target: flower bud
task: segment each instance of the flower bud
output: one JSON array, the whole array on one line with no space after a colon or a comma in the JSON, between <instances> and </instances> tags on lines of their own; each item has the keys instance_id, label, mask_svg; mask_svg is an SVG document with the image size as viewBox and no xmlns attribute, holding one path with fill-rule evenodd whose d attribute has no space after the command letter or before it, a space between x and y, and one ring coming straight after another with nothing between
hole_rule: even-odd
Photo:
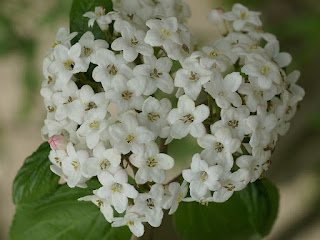
<instances>
[{"instance_id":1,"label":"flower bud","mask_svg":"<svg viewBox=\"0 0 320 240\"><path fill-rule=\"evenodd\" d=\"M51 148L57 150L61 150L66 149L67 143L68 143L65 138L61 135L55 135L51 137L48 141L49 145L50 143Z\"/></svg>"},{"instance_id":2,"label":"flower bud","mask_svg":"<svg viewBox=\"0 0 320 240\"><path fill-rule=\"evenodd\" d=\"M215 24L218 28L218 29L222 35L226 35L228 32L227 25L226 27L225 21L222 17L223 12L224 13L223 9L219 8L215 8L217 9L214 9L208 13L208 19L210 23Z\"/></svg>"}]
</instances>

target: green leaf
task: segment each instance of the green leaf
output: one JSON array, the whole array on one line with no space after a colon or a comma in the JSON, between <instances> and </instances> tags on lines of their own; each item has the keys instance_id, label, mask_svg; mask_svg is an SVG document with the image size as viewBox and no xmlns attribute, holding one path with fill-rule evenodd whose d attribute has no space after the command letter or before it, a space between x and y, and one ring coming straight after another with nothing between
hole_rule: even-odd
<instances>
[{"instance_id":1,"label":"green leaf","mask_svg":"<svg viewBox=\"0 0 320 240\"><path fill-rule=\"evenodd\" d=\"M88 182L88 189L75 188L71 189L65 184L59 187L55 193L48 197L41 200L30 203L18 205L16 212L10 231L10 239L13 240L65 240L81 239L92 240L100 239L117 240L130 239L131 233L127 227L116 228L112 228L110 224L105 220L98 207L90 202L77 201L78 198L92 194L92 190L98 188L99 184L96 180Z\"/></svg>"},{"instance_id":2,"label":"green leaf","mask_svg":"<svg viewBox=\"0 0 320 240\"><path fill-rule=\"evenodd\" d=\"M73 0L73 1L70 13L70 32L78 32L78 35L72 40L72 44L76 43L85 32L89 31L93 32L94 35L96 39L102 39L106 40L106 35L99 27L97 23L94 24L93 28L88 27L88 22L89 18L83 17L83 13L84 14L89 11L94 11L95 7L99 6L103 6L106 10L106 13L112 11L112 1L110 0Z\"/></svg>"},{"instance_id":3,"label":"green leaf","mask_svg":"<svg viewBox=\"0 0 320 240\"><path fill-rule=\"evenodd\" d=\"M217 239L240 240L248 240L261 239L270 231L277 214L278 204L278 196L277 189L271 183L266 180L260 180L255 183L251 183L247 188L239 192L235 192L229 200L223 203L209 203L208 207L197 203L186 203L182 202L174 216L174 221L177 231L183 240L200 239ZM256 215L261 213L261 216Z\"/></svg>"},{"instance_id":4,"label":"green leaf","mask_svg":"<svg viewBox=\"0 0 320 240\"><path fill-rule=\"evenodd\" d=\"M182 67L179 61L175 60L173 60L173 64L171 70L172 74L173 73L180 69L181 67L182 69Z\"/></svg>"},{"instance_id":5,"label":"green leaf","mask_svg":"<svg viewBox=\"0 0 320 240\"><path fill-rule=\"evenodd\" d=\"M244 190L239 192L241 198L244 203L248 213L249 222L261 236L266 236L271 230L278 213L279 196L277 188L269 181L266 179L262 179L248 185Z\"/></svg>"},{"instance_id":6,"label":"green leaf","mask_svg":"<svg viewBox=\"0 0 320 240\"><path fill-rule=\"evenodd\" d=\"M49 143L45 142L30 156L26 159L22 167L18 172L13 184L13 203L17 204L29 202L37 200L54 192L58 185L59 177L52 172L49 167L51 164L48 157L50 150Z\"/></svg>"}]
</instances>

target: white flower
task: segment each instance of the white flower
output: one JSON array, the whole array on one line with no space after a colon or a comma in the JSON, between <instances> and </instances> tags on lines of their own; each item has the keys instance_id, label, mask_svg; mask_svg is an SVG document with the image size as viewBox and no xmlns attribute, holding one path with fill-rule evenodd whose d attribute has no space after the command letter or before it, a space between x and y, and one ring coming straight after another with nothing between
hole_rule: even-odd
<instances>
[{"instance_id":1,"label":"white flower","mask_svg":"<svg viewBox=\"0 0 320 240\"><path fill-rule=\"evenodd\" d=\"M222 54L221 53L216 47L212 46L205 46L202 48L202 52L199 52L200 57L201 55L200 62L200 66L203 68L207 69L211 69L212 67L216 67L219 71L224 72L226 71L228 65L231 61L226 55Z\"/></svg>"},{"instance_id":2,"label":"white flower","mask_svg":"<svg viewBox=\"0 0 320 240\"><path fill-rule=\"evenodd\" d=\"M83 162L82 165L82 171L84 176L88 177L99 176L102 172L107 171L111 173L111 174L115 174L120 168L121 156L122 155L118 153L112 148L106 149L102 141L93 149L93 157L88 158L88 160Z\"/></svg>"},{"instance_id":3,"label":"white flower","mask_svg":"<svg viewBox=\"0 0 320 240\"><path fill-rule=\"evenodd\" d=\"M180 139L186 136L190 133L194 137L199 137L203 136L206 132L206 130L202 122L209 117L210 110L206 105L202 104L196 107L194 102L188 96L184 95L179 98L178 103L178 107L171 110L167 117L168 121L171 125L170 136L176 139Z\"/></svg>"},{"instance_id":4,"label":"white flower","mask_svg":"<svg viewBox=\"0 0 320 240\"><path fill-rule=\"evenodd\" d=\"M98 66L94 69L92 75L93 79L97 82L101 82L102 85L105 91L111 89L113 82L117 82L124 79L130 78L132 75L132 69L126 64L128 64L123 58L121 54L115 55L112 51L105 49L100 49L96 55L96 61Z\"/></svg>"},{"instance_id":5,"label":"white flower","mask_svg":"<svg viewBox=\"0 0 320 240\"><path fill-rule=\"evenodd\" d=\"M154 56L148 57L144 56L144 64L136 66L133 70L134 76L139 77L145 78L147 82L143 94L148 95L155 93L158 88L162 91L168 94L172 94L174 87L173 80L169 73L171 69L172 65L172 60L167 57L163 57L158 59Z\"/></svg>"},{"instance_id":6,"label":"white flower","mask_svg":"<svg viewBox=\"0 0 320 240\"><path fill-rule=\"evenodd\" d=\"M242 82L242 77L239 72L234 72L225 76L224 80L221 75L218 71L214 71L214 75L213 80L212 80L206 84L205 85L205 91L209 93L216 102L217 105L222 108L225 109L229 108L231 104L237 107L241 106L242 102L241 98L237 92L236 92L240 86Z\"/></svg>"},{"instance_id":7,"label":"white flower","mask_svg":"<svg viewBox=\"0 0 320 240\"><path fill-rule=\"evenodd\" d=\"M119 79L113 81L113 88L106 92L106 98L117 104L116 105L117 111L119 114L125 112L125 111L134 109L141 110L144 100L145 99L141 96L145 85L145 79L137 78L133 78L128 81L127 79L123 78L119 78Z\"/></svg>"},{"instance_id":8,"label":"white flower","mask_svg":"<svg viewBox=\"0 0 320 240\"><path fill-rule=\"evenodd\" d=\"M142 106L142 112L138 114L137 118L139 122L139 124L146 127L153 132L153 133L162 138L167 138L170 132L169 124L167 120L167 115L171 109L171 103L169 99L164 98L160 100L160 101L153 97L148 97L144 102Z\"/></svg>"},{"instance_id":9,"label":"white flower","mask_svg":"<svg viewBox=\"0 0 320 240\"><path fill-rule=\"evenodd\" d=\"M217 165L209 167L205 161L201 159L200 154L195 154L192 159L191 169L183 170L182 175L185 180L190 183L190 194L193 199L198 199L202 197L206 194L208 190L213 191L219 189L221 185L218 180L223 172L223 168Z\"/></svg>"},{"instance_id":10,"label":"white flower","mask_svg":"<svg viewBox=\"0 0 320 240\"><path fill-rule=\"evenodd\" d=\"M234 164L234 162L233 158L228 158L223 155L212 154L213 149L205 149L200 153L201 159L205 160L209 166L213 166L218 165L222 167L226 171L230 171L232 168Z\"/></svg>"},{"instance_id":11,"label":"white flower","mask_svg":"<svg viewBox=\"0 0 320 240\"><path fill-rule=\"evenodd\" d=\"M298 98L297 101L301 101L305 95L305 93L304 89L296 84L296 83L300 77L300 71L296 70L292 72L287 76L287 78L288 90L294 95Z\"/></svg>"},{"instance_id":12,"label":"white flower","mask_svg":"<svg viewBox=\"0 0 320 240\"><path fill-rule=\"evenodd\" d=\"M271 156L271 152L269 151L265 151L261 148L254 148L252 153L252 157L251 155L243 155L239 157L236 161L236 163L241 169L245 169L248 170L249 178L250 178L250 182L253 182L257 180L262 174L268 164L267 162Z\"/></svg>"},{"instance_id":13,"label":"white flower","mask_svg":"<svg viewBox=\"0 0 320 240\"><path fill-rule=\"evenodd\" d=\"M91 115L92 115L98 112L102 119L106 116L107 112L107 108L109 104L109 102L105 97L105 93L103 92L95 93L93 89L88 85L83 85L79 91L79 97L81 101L81 102L84 106L85 110L85 118L87 118Z\"/></svg>"},{"instance_id":14,"label":"white flower","mask_svg":"<svg viewBox=\"0 0 320 240\"><path fill-rule=\"evenodd\" d=\"M257 79L258 81L258 85L263 89L270 89L272 85L273 81L274 82L279 84L281 79L279 68L276 64L256 54L250 54L252 55L248 56L249 61L241 68L241 71L247 75Z\"/></svg>"},{"instance_id":15,"label":"white flower","mask_svg":"<svg viewBox=\"0 0 320 240\"><path fill-rule=\"evenodd\" d=\"M233 160L232 153L236 152L239 149L241 142L238 138L233 138L231 132L228 128L222 127L215 132L214 135L208 134L200 138L198 138L198 144L203 148L211 150L211 154L212 158L213 158L217 157L222 159L226 158L228 162Z\"/></svg>"},{"instance_id":16,"label":"white flower","mask_svg":"<svg viewBox=\"0 0 320 240\"><path fill-rule=\"evenodd\" d=\"M98 189L96 193L100 198L111 199L111 202L115 209L118 213L122 213L126 210L128 203L128 198L137 198L138 194L137 190L131 185L127 183L128 181L128 176L125 170L121 169L121 170L117 171L114 176L107 171L105 171L99 175L99 181L103 186Z\"/></svg>"},{"instance_id":17,"label":"white flower","mask_svg":"<svg viewBox=\"0 0 320 240\"><path fill-rule=\"evenodd\" d=\"M144 193L140 194L139 195L136 199L134 199L135 204L134 208L140 212L145 214L147 222L152 226L155 227L159 227L161 224L163 216L162 204L162 200L164 195L164 190L163 185L159 184L154 184L148 193Z\"/></svg>"},{"instance_id":18,"label":"white flower","mask_svg":"<svg viewBox=\"0 0 320 240\"><path fill-rule=\"evenodd\" d=\"M149 130L142 126L139 126L136 117L130 114L126 114L122 119L122 122L119 124L113 124L109 129L110 134L113 139L113 147L123 154L127 154L131 151L138 154L144 152L144 148L145 148L144 144L156 139L155 138L155 135Z\"/></svg>"},{"instance_id":19,"label":"white flower","mask_svg":"<svg viewBox=\"0 0 320 240\"><path fill-rule=\"evenodd\" d=\"M90 11L85 13L83 16L89 18L88 25L89 27L93 27L95 21L96 21L102 31L108 30L109 26L109 25L112 21L112 20L109 14L106 14L106 9L101 6L97 6L99 7L95 7L95 11L94 12Z\"/></svg>"},{"instance_id":20,"label":"white flower","mask_svg":"<svg viewBox=\"0 0 320 240\"><path fill-rule=\"evenodd\" d=\"M57 74L62 84L63 85L68 83L68 82L74 74L81 72L86 72L88 68L90 63L87 59L83 58L81 58L81 44L77 43L74 45L69 49L61 44L56 46L54 49L54 57L55 59L49 67L49 72Z\"/></svg>"},{"instance_id":21,"label":"white flower","mask_svg":"<svg viewBox=\"0 0 320 240\"><path fill-rule=\"evenodd\" d=\"M58 45L62 45L68 48L72 47L71 46L70 41L79 33L75 32L69 34L68 30L65 28L59 28L57 33L56 35L56 39L54 43L52 44L52 48L54 48Z\"/></svg>"},{"instance_id":22,"label":"white flower","mask_svg":"<svg viewBox=\"0 0 320 240\"><path fill-rule=\"evenodd\" d=\"M108 199L104 199L97 196L96 194L96 190L92 192L95 194L79 198L78 201L90 201L96 205L97 206L98 206L101 212L104 216L106 220L110 223L112 222L113 218L113 209L112 209L110 201Z\"/></svg>"},{"instance_id":23,"label":"white flower","mask_svg":"<svg viewBox=\"0 0 320 240\"><path fill-rule=\"evenodd\" d=\"M67 152L68 156L65 159L62 165L62 169L67 179L66 178L67 183L70 188L74 188L76 186L80 187L84 187L87 186L83 183L87 180L82 174L82 169L81 162L85 161L89 158L89 154L87 151L83 150L76 151L72 143L73 142L69 142L67 146Z\"/></svg>"},{"instance_id":24,"label":"white flower","mask_svg":"<svg viewBox=\"0 0 320 240\"><path fill-rule=\"evenodd\" d=\"M82 103L79 98L79 91L77 85L72 81L71 81L63 88L62 92L57 92L52 95L52 99L54 103L57 107L55 114L55 118L57 121L61 121L67 118L68 118L78 123L78 124L82 124L85 113L85 107Z\"/></svg>"},{"instance_id":25,"label":"white flower","mask_svg":"<svg viewBox=\"0 0 320 240\"><path fill-rule=\"evenodd\" d=\"M50 168L52 171L53 172L59 176L65 178L63 173L62 170L62 164L64 163L66 156L67 158L67 154L66 150L51 150L48 157L50 161L53 165L50 166Z\"/></svg>"},{"instance_id":26,"label":"white flower","mask_svg":"<svg viewBox=\"0 0 320 240\"><path fill-rule=\"evenodd\" d=\"M106 129L107 125L107 121L105 118L105 114L106 113L97 111L88 116L88 119L84 121L77 131L78 136L81 137L85 137L86 143L89 149L94 149L92 148L96 147L100 140L100 134Z\"/></svg>"},{"instance_id":27,"label":"white flower","mask_svg":"<svg viewBox=\"0 0 320 240\"><path fill-rule=\"evenodd\" d=\"M166 209L170 209L168 214L171 215L177 210L179 205L182 200L186 197L188 190L187 182L186 181L182 181L184 182L180 185L180 184L176 182L172 182L168 185L166 186L164 199L163 202L163 208Z\"/></svg>"},{"instance_id":28,"label":"white flower","mask_svg":"<svg viewBox=\"0 0 320 240\"><path fill-rule=\"evenodd\" d=\"M98 39L99 40L94 40L94 36L92 32L88 31L89 32L84 33L80 39L79 38L79 43L81 46L82 47L81 52L81 57L86 58L88 58L92 63L97 64L96 55L96 54L99 50L103 48L106 49L110 46L109 45L106 41Z\"/></svg>"},{"instance_id":29,"label":"white flower","mask_svg":"<svg viewBox=\"0 0 320 240\"><path fill-rule=\"evenodd\" d=\"M260 106L258 106L257 111L257 115L251 116L246 121L248 126L251 130L253 132L249 142L252 147L262 146L263 147L268 145L271 139L271 132L275 127L278 121L277 117L272 113L267 113L265 109Z\"/></svg>"},{"instance_id":30,"label":"white flower","mask_svg":"<svg viewBox=\"0 0 320 240\"><path fill-rule=\"evenodd\" d=\"M233 21L233 28L237 31L239 31L243 29L246 24L251 24L257 26L262 26L262 22L259 18L260 13L258 12L249 11L247 8L240 4L234 4L231 12L227 12L222 15L223 18L229 21Z\"/></svg>"},{"instance_id":31,"label":"white flower","mask_svg":"<svg viewBox=\"0 0 320 240\"><path fill-rule=\"evenodd\" d=\"M168 155L163 153L159 153L159 146L153 141L145 144L145 152L142 154L132 154L129 159L132 164L139 169L138 170L135 176L135 180L137 184L143 184L152 179L156 183L164 183L166 177L165 170L171 169L174 165L174 159Z\"/></svg>"},{"instance_id":32,"label":"white flower","mask_svg":"<svg viewBox=\"0 0 320 240\"><path fill-rule=\"evenodd\" d=\"M51 137L55 135L63 135L66 139L70 141L75 142L77 141L76 131L78 127L78 124L75 122L71 120L67 119L59 122L55 120L46 119L44 122L45 122L45 126L47 131L48 137Z\"/></svg>"},{"instance_id":33,"label":"white flower","mask_svg":"<svg viewBox=\"0 0 320 240\"><path fill-rule=\"evenodd\" d=\"M190 57L189 56L182 64L182 69L179 69L176 74L174 82L175 86L183 88L186 95L190 97L191 99L196 100L200 93L203 85L213 78L213 76L211 71L203 68L200 66L199 62L196 58Z\"/></svg>"},{"instance_id":34,"label":"white flower","mask_svg":"<svg viewBox=\"0 0 320 240\"><path fill-rule=\"evenodd\" d=\"M288 53L284 52L280 52L280 48L279 41L275 40L276 41L271 41L266 44L265 49L269 57L273 59L278 65L281 68L286 67L291 63L292 59L291 55Z\"/></svg>"},{"instance_id":35,"label":"white flower","mask_svg":"<svg viewBox=\"0 0 320 240\"><path fill-rule=\"evenodd\" d=\"M141 237L144 233L144 226L142 223L142 222L146 222L146 218L144 217L140 217L140 215L136 213L132 212L128 212L124 217L114 218L113 220L112 227L115 227L128 226L131 232L137 237Z\"/></svg>"},{"instance_id":36,"label":"white flower","mask_svg":"<svg viewBox=\"0 0 320 240\"><path fill-rule=\"evenodd\" d=\"M144 42L145 35L146 35L144 31L135 29L131 24L125 21L121 21L121 23L117 25L120 29L115 29L119 32L120 32L122 37L118 38L112 42L111 48L114 50L119 51L123 50L123 56L125 60L129 62L133 62L138 56L139 53L146 56L150 56L153 55L153 48L149 45Z\"/></svg>"},{"instance_id":37,"label":"white flower","mask_svg":"<svg viewBox=\"0 0 320 240\"><path fill-rule=\"evenodd\" d=\"M227 127L231 131L233 136L236 137L242 141L244 137L244 135L251 133L251 132L246 123L246 119L250 116L250 111L247 106L242 105L241 107L235 108L231 107L227 109L222 109L221 112L221 120L218 121L211 125L211 132L217 132L219 128L223 127Z\"/></svg>"},{"instance_id":38,"label":"white flower","mask_svg":"<svg viewBox=\"0 0 320 240\"><path fill-rule=\"evenodd\" d=\"M269 89L262 89L258 84L256 79L255 82L252 78L249 85L249 83L243 83L238 90L239 93L246 95L245 100L246 105L250 110L252 112L256 112L257 110L258 105L262 106L267 109L267 103L276 95L277 91L277 90L276 86L272 85Z\"/></svg>"},{"instance_id":39,"label":"white flower","mask_svg":"<svg viewBox=\"0 0 320 240\"><path fill-rule=\"evenodd\" d=\"M247 170L245 169L240 169L235 172L231 173L226 171L224 173L219 180L221 183L221 188L213 193L212 201L217 202L224 202L228 200L232 195L235 191L239 191L243 189L248 184L249 180L249 174Z\"/></svg>"},{"instance_id":40,"label":"white flower","mask_svg":"<svg viewBox=\"0 0 320 240\"><path fill-rule=\"evenodd\" d=\"M150 29L147 33L144 41L152 46L159 46L157 47L163 46L168 53L171 50L173 46L172 42L175 43L180 44L181 42L179 35L177 32L178 30L178 23L176 18L174 17L168 17L170 18L165 18L160 20L156 19L151 19L146 22L146 24Z\"/></svg>"}]
</instances>

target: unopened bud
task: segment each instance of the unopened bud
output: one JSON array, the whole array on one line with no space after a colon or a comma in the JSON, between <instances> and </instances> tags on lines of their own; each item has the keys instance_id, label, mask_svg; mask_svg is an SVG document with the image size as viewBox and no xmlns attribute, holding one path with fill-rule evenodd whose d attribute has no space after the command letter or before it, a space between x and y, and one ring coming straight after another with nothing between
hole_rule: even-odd
<instances>
[{"instance_id":1,"label":"unopened bud","mask_svg":"<svg viewBox=\"0 0 320 240\"><path fill-rule=\"evenodd\" d=\"M222 17L223 12L224 13L223 9L219 8L215 8L217 9L214 9L208 13L208 21L213 24L215 24L218 28L218 29L223 36L225 36L228 32L228 30L225 21Z\"/></svg>"},{"instance_id":2,"label":"unopened bud","mask_svg":"<svg viewBox=\"0 0 320 240\"><path fill-rule=\"evenodd\" d=\"M68 143L65 138L61 135L55 135L51 137L48 141L49 145L50 143L51 148L57 150L61 150L66 149L67 143Z\"/></svg>"}]
</instances>

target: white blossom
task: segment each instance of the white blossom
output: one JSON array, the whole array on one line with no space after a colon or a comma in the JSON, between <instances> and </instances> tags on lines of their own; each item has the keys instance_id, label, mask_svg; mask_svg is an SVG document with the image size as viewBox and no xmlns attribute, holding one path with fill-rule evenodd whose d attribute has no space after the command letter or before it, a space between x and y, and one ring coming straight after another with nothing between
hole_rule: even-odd
<instances>
[{"instance_id":1,"label":"white blossom","mask_svg":"<svg viewBox=\"0 0 320 240\"><path fill-rule=\"evenodd\" d=\"M207 132L202 122L208 118L210 112L208 107L203 104L196 107L194 102L188 96L184 95L179 98L178 107L171 110L167 117L168 121L171 125L170 136L176 139L180 139L186 136L190 133L193 136L198 138L202 136Z\"/></svg>"},{"instance_id":2,"label":"white blossom","mask_svg":"<svg viewBox=\"0 0 320 240\"><path fill-rule=\"evenodd\" d=\"M93 27L95 20L99 26L101 30L108 30L109 26L109 25L112 21L112 19L110 15L108 14L106 14L106 10L104 7L100 6L96 7L94 12L90 11L85 13L83 16L89 18L88 25L89 27Z\"/></svg>"},{"instance_id":3,"label":"white blossom","mask_svg":"<svg viewBox=\"0 0 320 240\"><path fill-rule=\"evenodd\" d=\"M132 154L129 159L129 160L134 166L138 168L138 171L136 172L135 179L137 184L143 184L152 179L156 183L164 183L166 178L165 171L171 169L174 165L174 159L168 155L160 152L158 146L155 142L151 141L145 145L145 154Z\"/></svg>"}]
</instances>

